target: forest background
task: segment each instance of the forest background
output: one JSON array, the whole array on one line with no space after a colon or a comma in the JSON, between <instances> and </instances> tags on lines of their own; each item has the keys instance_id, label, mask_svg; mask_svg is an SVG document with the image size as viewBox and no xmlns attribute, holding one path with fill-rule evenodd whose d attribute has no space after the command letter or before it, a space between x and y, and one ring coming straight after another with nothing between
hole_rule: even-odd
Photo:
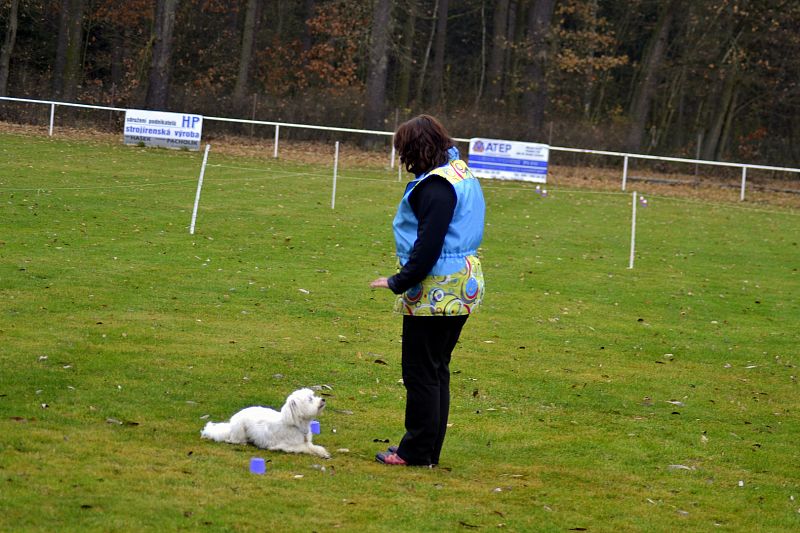
<instances>
[{"instance_id":1,"label":"forest background","mask_svg":"<svg viewBox=\"0 0 800 533\"><path fill-rule=\"evenodd\" d=\"M0 95L62 101L384 130L415 114L426 111L441 116L455 135L508 138L578 147L800 167L800 31L800 2L789 0L315 0L0 0ZM24 120L20 110L0 108L0 119Z\"/></svg>"}]
</instances>

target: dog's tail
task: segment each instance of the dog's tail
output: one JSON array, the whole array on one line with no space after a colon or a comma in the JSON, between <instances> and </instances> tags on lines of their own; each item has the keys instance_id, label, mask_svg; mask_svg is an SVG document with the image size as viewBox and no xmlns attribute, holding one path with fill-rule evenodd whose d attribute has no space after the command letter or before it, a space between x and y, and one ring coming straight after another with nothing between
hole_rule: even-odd
<instances>
[{"instance_id":1,"label":"dog's tail","mask_svg":"<svg viewBox=\"0 0 800 533\"><path fill-rule=\"evenodd\" d=\"M227 422L218 423L208 422L201 432L201 437L204 438L220 442L224 442L229 439L231 431L231 424Z\"/></svg>"}]
</instances>

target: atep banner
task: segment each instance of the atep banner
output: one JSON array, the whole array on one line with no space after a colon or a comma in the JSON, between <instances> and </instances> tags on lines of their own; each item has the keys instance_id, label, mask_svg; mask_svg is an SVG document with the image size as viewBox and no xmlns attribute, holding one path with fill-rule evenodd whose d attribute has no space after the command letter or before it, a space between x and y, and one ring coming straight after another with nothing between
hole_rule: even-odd
<instances>
[{"instance_id":1,"label":"atep banner","mask_svg":"<svg viewBox=\"0 0 800 533\"><path fill-rule=\"evenodd\" d=\"M477 138L471 138L470 143L468 166L477 177L508 180L517 180L541 183L546 183L549 152L549 145L504 140Z\"/></svg>"},{"instance_id":2,"label":"atep banner","mask_svg":"<svg viewBox=\"0 0 800 533\"><path fill-rule=\"evenodd\" d=\"M203 116L197 115L130 109L125 113L124 136L124 143L128 145L139 145L199 150L202 132Z\"/></svg>"}]
</instances>

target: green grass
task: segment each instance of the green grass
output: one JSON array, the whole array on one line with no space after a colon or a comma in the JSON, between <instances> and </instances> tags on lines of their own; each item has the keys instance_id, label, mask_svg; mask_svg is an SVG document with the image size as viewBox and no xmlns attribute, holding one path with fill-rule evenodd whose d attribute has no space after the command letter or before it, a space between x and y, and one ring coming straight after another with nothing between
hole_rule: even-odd
<instances>
[{"instance_id":1,"label":"green grass","mask_svg":"<svg viewBox=\"0 0 800 533\"><path fill-rule=\"evenodd\" d=\"M330 209L331 168L211 154L195 236L188 229L202 154L0 134L0 530L142 531L188 530L313 531L444 531L504 528L511 531L796 531L800 526L800 464L797 369L800 334L800 216L797 211L760 209L657 197L638 213L636 268L628 270L630 195L560 190L543 200L521 184L484 182L488 221L482 254L488 289L484 308L467 323L453 362L451 425L439 469L393 469L374 463L373 454L401 436L404 399L399 362L400 318L392 314L390 292L369 290L367 282L394 269L391 219L402 188L392 171L341 168L335 211ZM332 387L317 442L334 452L330 461L208 442L198 438L206 414L217 421L250 404L279 405L294 388L324 384ZM248 473L250 456L269 458L267 476Z\"/></svg>"}]
</instances>

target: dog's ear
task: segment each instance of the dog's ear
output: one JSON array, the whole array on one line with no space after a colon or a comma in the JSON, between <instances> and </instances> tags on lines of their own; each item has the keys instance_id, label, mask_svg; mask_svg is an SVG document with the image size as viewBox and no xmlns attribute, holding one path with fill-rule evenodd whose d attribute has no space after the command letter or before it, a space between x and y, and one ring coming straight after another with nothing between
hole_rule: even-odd
<instances>
[{"instance_id":1,"label":"dog's ear","mask_svg":"<svg viewBox=\"0 0 800 533\"><path fill-rule=\"evenodd\" d=\"M289 414L292 424L297 426L301 426L303 421L301 411L298 402L297 398L290 397L287 402L288 410Z\"/></svg>"}]
</instances>

